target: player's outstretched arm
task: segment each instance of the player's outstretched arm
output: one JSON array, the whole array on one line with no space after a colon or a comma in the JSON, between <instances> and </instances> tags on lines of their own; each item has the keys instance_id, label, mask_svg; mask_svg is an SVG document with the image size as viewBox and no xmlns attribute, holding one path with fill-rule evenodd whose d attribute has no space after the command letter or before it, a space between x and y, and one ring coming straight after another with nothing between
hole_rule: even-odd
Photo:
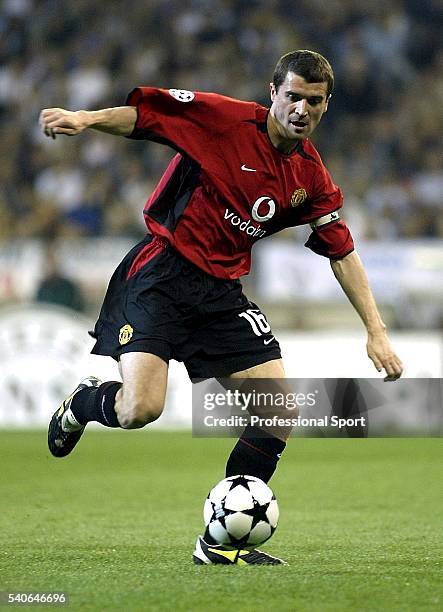
<instances>
[{"instance_id":1,"label":"player's outstretched arm","mask_svg":"<svg viewBox=\"0 0 443 612\"><path fill-rule=\"evenodd\" d=\"M45 135L54 139L59 134L71 136L78 135L88 128L94 129L116 135L128 136L133 131L137 118L137 112L135 107L131 106L118 107L92 111L78 110L80 111L72 111L60 108L53 108L43 109L40 114L39 122Z\"/></svg>"},{"instance_id":2,"label":"player's outstretched arm","mask_svg":"<svg viewBox=\"0 0 443 612\"><path fill-rule=\"evenodd\" d=\"M402 363L392 348L386 331L386 327L377 308L363 265L357 253L354 251L344 258L337 260L331 260L331 266L335 276L340 284L351 303L365 324L368 333L367 352L369 357L378 371L385 370L386 374L385 381L397 380L401 375L403 370Z\"/></svg>"}]
</instances>

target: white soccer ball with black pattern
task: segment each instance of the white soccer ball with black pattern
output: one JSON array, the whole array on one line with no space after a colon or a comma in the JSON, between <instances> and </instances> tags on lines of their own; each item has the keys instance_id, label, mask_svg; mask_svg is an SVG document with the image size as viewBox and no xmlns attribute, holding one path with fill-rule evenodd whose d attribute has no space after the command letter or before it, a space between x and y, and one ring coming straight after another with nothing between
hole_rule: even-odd
<instances>
[{"instance_id":1,"label":"white soccer ball with black pattern","mask_svg":"<svg viewBox=\"0 0 443 612\"><path fill-rule=\"evenodd\" d=\"M270 538L276 529L279 517L279 508L273 492L267 484L257 477L246 475L239 475L226 478L219 482L208 494L204 507L204 521L209 533L218 544L236 547L255 547L261 545Z\"/></svg>"}]
</instances>

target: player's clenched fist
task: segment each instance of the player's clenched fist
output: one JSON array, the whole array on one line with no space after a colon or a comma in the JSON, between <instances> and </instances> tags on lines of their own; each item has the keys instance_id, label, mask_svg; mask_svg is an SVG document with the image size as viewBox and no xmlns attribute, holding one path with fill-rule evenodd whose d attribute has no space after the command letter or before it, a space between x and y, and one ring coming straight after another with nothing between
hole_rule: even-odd
<instances>
[{"instance_id":1,"label":"player's clenched fist","mask_svg":"<svg viewBox=\"0 0 443 612\"><path fill-rule=\"evenodd\" d=\"M39 122L45 135L55 139L57 134L64 134L70 136L80 134L89 124L87 111L71 111L59 108L43 109L40 114Z\"/></svg>"}]
</instances>

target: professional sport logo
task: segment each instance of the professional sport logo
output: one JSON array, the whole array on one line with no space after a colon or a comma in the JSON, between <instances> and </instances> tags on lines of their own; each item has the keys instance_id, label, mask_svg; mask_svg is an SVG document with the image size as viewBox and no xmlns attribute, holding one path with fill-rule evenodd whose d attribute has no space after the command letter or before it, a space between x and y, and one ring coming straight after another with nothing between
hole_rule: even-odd
<instances>
[{"instance_id":1,"label":"professional sport logo","mask_svg":"<svg viewBox=\"0 0 443 612\"><path fill-rule=\"evenodd\" d=\"M119 333L119 342L122 346L123 345L127 344L129 342L133 335L133 331L134 331L131 325L127 324L120 328Z\"/></svg>"},{"instance_id":2,"label":"professional sport logo","mask_svg":"<svg viewBox=\"0 0 443 612\"><path fill-rule=\"evenodd\" d=\"M190 102L194 99L195 95L194 93L188 90L176 89L169 89L169 94L177 100L184 103L189 102Z\"/></svg>"},{"instance_id":3,"label":"professional sport logo","mask_svg":"<svg viewBox=\"0 0 443 612\"><path fill-rule=\"evenodd\" d=\"M303 188L297 188L293 193L291 198L290 203L292 207L295 207L303 203L307 198L307 193L305 189Z\"/></svg>"}]
</instances>

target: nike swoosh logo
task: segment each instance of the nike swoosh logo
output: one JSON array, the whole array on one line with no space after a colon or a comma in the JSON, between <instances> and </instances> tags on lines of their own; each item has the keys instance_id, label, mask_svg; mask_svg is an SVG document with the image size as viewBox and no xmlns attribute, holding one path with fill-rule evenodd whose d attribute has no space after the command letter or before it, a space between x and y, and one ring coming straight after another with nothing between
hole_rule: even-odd
<instances>
[{"instance_id":1,"label":"nike swoosh logo","mask_svg":"<svg viewBox=\"0 0 443 612\"><path fill-rule=\"evenodd\" d=\"M256 169L252 169L245 166L245 165L244 163L241 167L241 170L250 172L254 172L258 171Z\"/></svg>"},{"instance_id":2,"label":"nike swoosh logo","mask_svg":"<svg viewBox=\"0 0 443 612\"><path fill-rule=\"evenodd\" d=\"M263 341L265 345L268 345L273 339L274 341L274 336L271 337L271 338L267 340L265 338Z\"/></svg>"}]
</instances>

